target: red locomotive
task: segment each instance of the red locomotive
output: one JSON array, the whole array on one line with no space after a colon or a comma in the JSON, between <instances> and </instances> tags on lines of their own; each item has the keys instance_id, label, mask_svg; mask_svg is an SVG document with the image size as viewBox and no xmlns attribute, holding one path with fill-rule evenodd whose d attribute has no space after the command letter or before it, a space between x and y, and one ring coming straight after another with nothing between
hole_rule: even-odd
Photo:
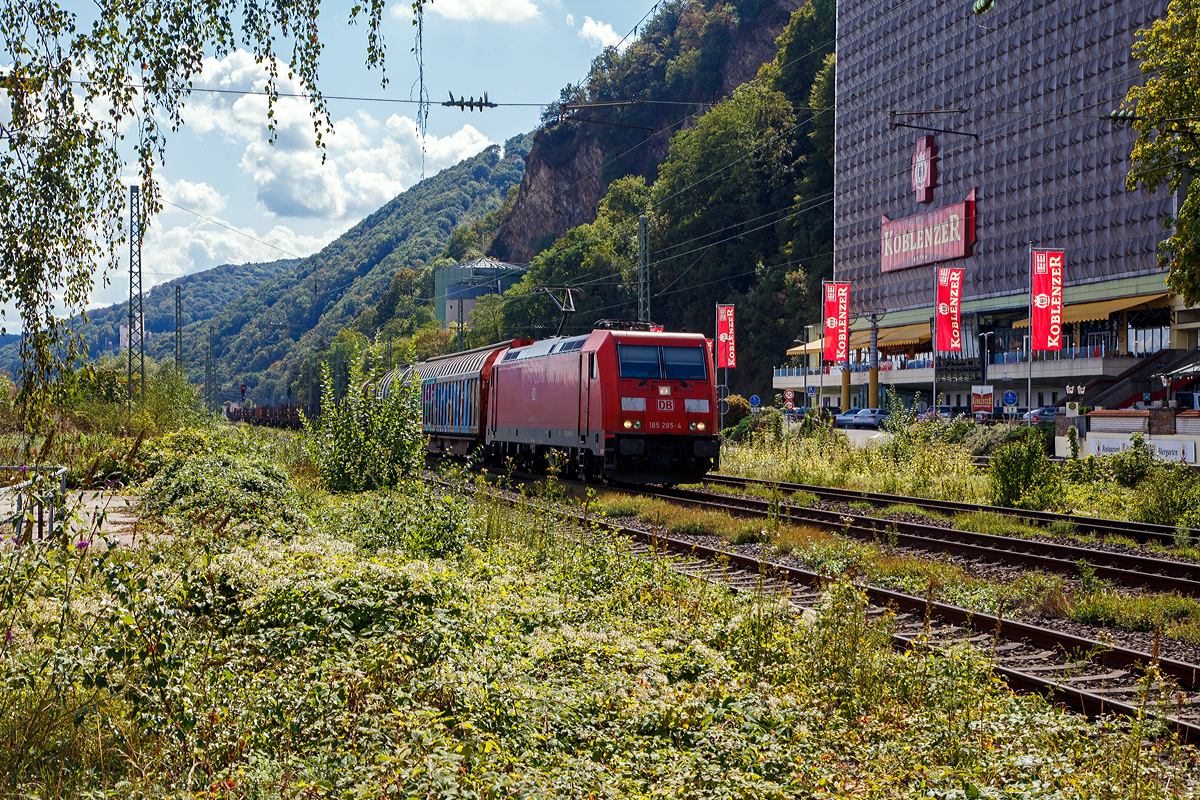
<instances>
[{"instance_id":1,"label":"red locomotive","mask_svg":"<svg viewBox=\"0 0 1200 800\"><path fill-rule=\"evenodd\" d=\"M565 455L568 473L588 479L606 477L619 482L672 484L695 481L717 466L719 455L716 398L710 345L701 334L595 330L591 334L538 341L517 340L426 361L411 367L421 378L424 425L431 453L480 453L488 466L501 467L510 459L522 469L544 469L553 451ZM380 388L386 392L396 375L395 371L384 378Z\"/></svg>"}]
</instances>

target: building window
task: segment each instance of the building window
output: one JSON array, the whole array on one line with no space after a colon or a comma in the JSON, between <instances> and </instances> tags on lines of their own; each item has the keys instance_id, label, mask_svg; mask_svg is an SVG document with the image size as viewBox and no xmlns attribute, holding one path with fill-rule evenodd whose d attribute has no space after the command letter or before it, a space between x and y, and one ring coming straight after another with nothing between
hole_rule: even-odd
<instances>
[{"instance_id":1,"label":"building window","mask_svg":"<svg viewBox=\"0 0 1200 800\"><path fill-rule=\"evenodd\" d=\"M1044 393L1039 391L1038 395L1038 406L1040 407L1044 405Z\"/></svg>"},{"instance_id":2,"label":"building window","mask_svg":"<svg viewBox=\"0 0 1200 800\"><path fill-rule=\"evenodd\" d=\"M1051 403L1054 405L1056 405L1058 401L1058 393L1059 392L1055 391L1051 393L1052 398Z\"/></svg>"}]
</instances>

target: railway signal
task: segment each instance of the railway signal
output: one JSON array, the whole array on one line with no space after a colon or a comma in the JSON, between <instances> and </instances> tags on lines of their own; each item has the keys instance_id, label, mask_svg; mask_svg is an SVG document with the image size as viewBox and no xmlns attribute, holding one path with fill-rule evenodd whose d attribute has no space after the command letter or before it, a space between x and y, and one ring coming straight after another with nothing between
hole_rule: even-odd
<instances>
[{"instance_id":1,"label":"railway signal","mask_svg":"<svg viewBox=\"0 0 1200 800\"><path fill-rule=\"evenodd\" d=\"M241 399L243 403L245 400L246 392L247 388L244 384L240 387L241 393Z\"/></svg>"}]
</instances>

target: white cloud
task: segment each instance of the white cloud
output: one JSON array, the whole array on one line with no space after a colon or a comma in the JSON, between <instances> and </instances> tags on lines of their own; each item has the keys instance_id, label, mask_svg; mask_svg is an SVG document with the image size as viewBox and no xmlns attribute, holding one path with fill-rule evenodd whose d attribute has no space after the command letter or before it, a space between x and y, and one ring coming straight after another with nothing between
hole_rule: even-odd
<instances>
[{"instance_id":1,"label":"white cloud","mask_svg":"<svg viewBox=\"0 0 1200 800\"><path fill-rule=\"evenodd\" d=\"M538 16L538 6L529 0L437 0L426 7L447 19L468 20L480 19L504 22L519 22ZM396 17L408 18L412 11L407 4L397 3L392 12Z\"/></svg>"},{"instance_id":2,"label":"white cloud","mask_svg":"<svg viewBox=\"0 0 1200 800\"><path fill-rule=\"evenodd\" d=\"M334 134L326 137L324 154L315 145L315 136L307 102L302 98L280 98L274 117L276 139L272 142L266 124L266 97L259 95L238 95L237 91L261 91L266 71L254 62L252 54L239 50L222 59L206 59L197 88L220 89L236 93L195 93L183 113L188 127L199 135L217 133L245 147L239 166L254 182L259 200L269 214L283 217L346 220L371 212L419 179L422 167L421 142L412 119L394 115L383 123L361 110L334 123ZM468 124L445 137L426 136L424 171L429 175L483 150L492 142ZM297 81L282 81L280 92L300 92L304 89Z\"/></svg>"},{"instance_id":3,"label":"white cloud","mask_svg":"<svg viewBox=\"0 0 1200 800\"><path fill-rule=\"evenodd\" d=\"M351 227L352 222L338 222L323 229L314 229L298 232L285 225L275 225L262 234L253 228L217 218L225 227L192 216L186 224L166 226L159 217L151 221L142 246L145 291L156 285L178 277L211 268L222 264L272 261L315 252ZM122 301L128 297L128 287L122 270L109 275L109 286L98 285L89 299L89 306L93 307Z\"/></svg>"},{"instance_id":4,"label":"white cloud","mask_svg":"<svg viewBox=\"0 0 1200 800\"><path fill-rule=\"evenodd\" d=\"M216 189L204 182L196 183L185 180L181 180L174 182L163 180L160 184L161 195L164 200L195 212L209 215L218 213L226 207L227 198L219 193ZM163 211L169 211L173 210L171 206L167 206Z\"/></svg>"},{"instance_id":5,"label":"white cloud","mask_svg":"<svg viewBox=\"0 0 1200 800\"><path fill-rule=\"evenodd\" d=\"M616 46L621 42L623 37L615 32L611 25L596 20L586 15L577 35L582 39L589 42L594 47L601 47Z\"/></svg>"},{"instance_id":6,"label":"white cloud","mask_svg":"<svg viewBox=\"0 0 1200 800\"><path fill-rule=\"evenodd\" d=\"M573 14L567 14L566 19L566 24L571 27L574 27L574 22L575 22Z\"/></svg>"}]
</instances>

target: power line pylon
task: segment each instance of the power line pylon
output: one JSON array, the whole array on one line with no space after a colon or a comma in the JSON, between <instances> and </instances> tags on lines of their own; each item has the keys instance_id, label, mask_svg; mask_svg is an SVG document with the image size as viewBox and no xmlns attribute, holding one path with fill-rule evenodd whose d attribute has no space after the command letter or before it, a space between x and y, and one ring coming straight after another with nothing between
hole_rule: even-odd
<instances>
[{"instance_id":1,"label":"power line pylon","mask_svg":"<svg viewBox=\"0 0 1200 800\"><path fill-rule=\"evenodd\" d=\"M215 325L210 324L208 331L205 356L204 396L207 408L211 411L216 411L218 404L217 388L215 382Z\"/></svg>"},{"instance_id":2,"label":"power line pylon","mask_svg":"<svg viewBox=\"0 0 1200 800\"><path fill-rule=\"evenodd\" d=\"M177 285L175 287L175 365L177 369L181 369L183 360L182 341L181 286Z\"/></svg>"},{"instance_id":3,"label":"power line pylon","mask_svg":"<svg viewBox=\"0 0 1200 800\"><path fill-rule=\"evenodd\" d=\"M129 335L127 383L130 406L132 406L134 393L133 384L134 369L136 361L139 378L139 402L144 401L145 395L145 351L142 291L141 249L143 230L143 222L140 207L140 199L139 186L133 184L130 188L130 244L129 293Z\"/></svg>"}]
</instances>

